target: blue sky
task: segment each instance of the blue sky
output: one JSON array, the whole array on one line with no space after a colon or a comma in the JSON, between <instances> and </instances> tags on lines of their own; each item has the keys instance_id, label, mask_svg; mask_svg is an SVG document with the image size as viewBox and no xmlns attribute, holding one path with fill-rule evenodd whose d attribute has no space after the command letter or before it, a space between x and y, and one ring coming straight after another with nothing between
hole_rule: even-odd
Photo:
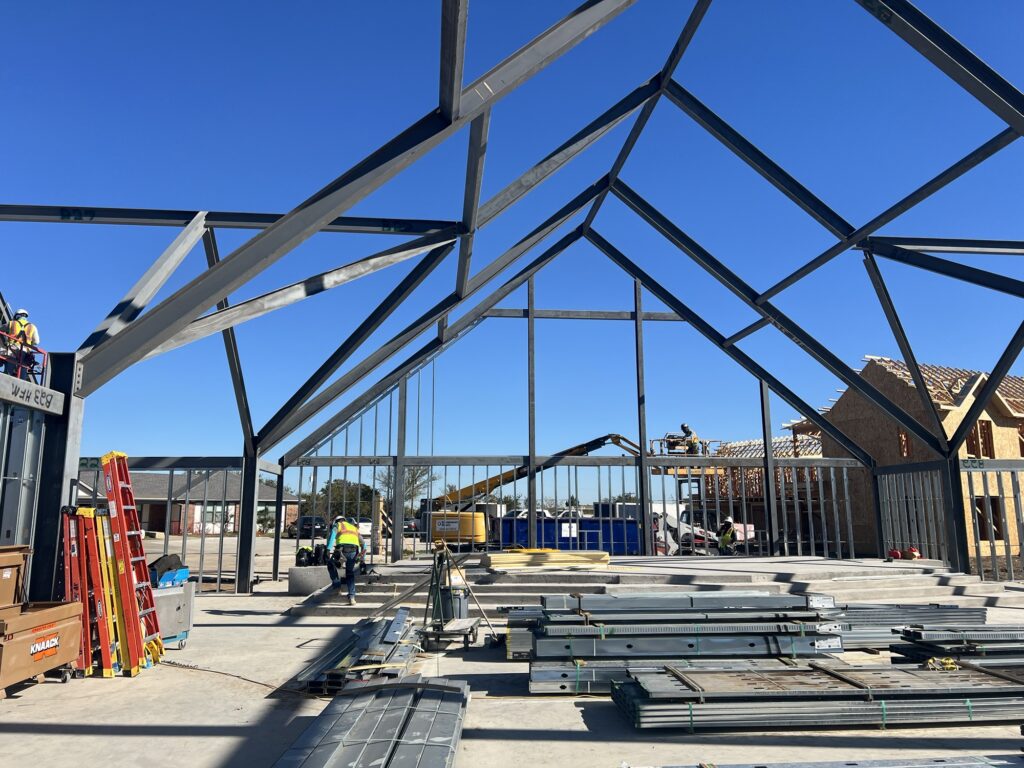
<instances>
[{"instance_id":1,"label":"blue sky","mask_svg":"<svg viewBox=\"0 0 1024 768\"><path fill-rule=\"evenodd\" d=\"M0 185L0 201L22 203L286 212L437 104L438 3L404 1L366 4L184 3L158 15L134 4L74 5L6 4L0 13L0 141L7 149ZM853 2L716 0L676 74L680 82L856 226L864 222L1004 128L1000 121ZM668 102L661 101L621 177L755 287L762 289L832 244L829 234ZM644 0L499 103L494 109L482 196L491 196L577 129L659 70L690 9L690 2ZM3 294L32 311L47 350L74 350L174 235L171 229L2 223ZM88 399L83 454L121 449L135 455L238 454L240 437L221 340L215 336L134 367ZM421 427L424 453L432 398L435 452L504 454L526 451L526 324L493 318L450 349L435 363L436 399L425 383ZM636 437L632 333L629 323L537 322L538 451L544 454L610 431ZM259 428L411 266L411 261L239 327L238 336L255 422ZM685 419L708 439L741 439L758 435L757 382L682 324L647 324L648 435L659 436ZM1017 300L884 262L883 271L920 360L988 370L1023 316ZM1020 141L882 230L883 234L1024 239L1024 141ZM856 252L848 252L776 302L854 367L865 354L899 355ZM615 199L608 198L594 227L728 335L755 319L751 312ZM457 135L348 212L354 215L459 218L468 130ZM473 263L477 270L608 169L631 124L629 120L479 233ZM1024 5L1008 0L971 4L934 0L919 6L1019 87L1024 87ZM469 82L569 11L575 4L558 0L504 3L475 0L470 7L465 82ZM537 305L543 308L628 309L633 285L588 243L577 243L537 277ZM395 244L394 237L321 233L301 246L230 297L248 298ZM745 340L741 346L814 406L825 406L841 384L773 329ZM364 355L453 288L454 258L447 260L368 342ZM162 299L200 273L206 264L200 246L159 294ZM1019 259L964 256L965 262L1024 278ZM252 233L219 232L224 257ZM774 401L776 426L796 415L784 402ZM522 290L501 305L525 307ZM645 308L664 309L648 294Z\"/></svg>"}]
</instances>

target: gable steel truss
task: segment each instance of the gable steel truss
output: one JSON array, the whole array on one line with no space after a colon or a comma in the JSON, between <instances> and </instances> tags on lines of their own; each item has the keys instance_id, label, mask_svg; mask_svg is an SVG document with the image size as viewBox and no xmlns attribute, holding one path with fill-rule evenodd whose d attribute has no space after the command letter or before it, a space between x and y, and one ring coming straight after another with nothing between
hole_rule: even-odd
<instances>
[{"instance_id":1,"label":"gable steel truss","mask_svg":"<svg viewBox=\"0 0 1024 768\"><path fill-rule=\"evenodd\" d=\"M875 468L875 459L737 345L770 324L933 452L945 468L949 526L962 550L962 503L954 488L960 446L1024 345L1024 323L1016 333L954 436L944 434L929 400L926 425L897 405L772 303L773 298L850 249L860 249L874 289L913 378L924 397L923 378L876 261L880 257L1024 298L1024 282L934 256L938 253L1024 253L1024 242L872 236L876 231L1015 141L1024 131L1024 95L906 0L854 0L1007 124L1007 128L860 227L843 218L673 78L713 0L697 0L662 69L579 130L489 200L480 201L492 108L499 100L626 10L636 0L590 0L469 85L462 87L468 0L442 0L438 106L287 214L11 205L0 205L0 220L179 227L180 233L78 350L74 394L83 399L135 363L220 331L223 337L242 426L245 466L237 589L248 590L252 575L256 481L262 457L436 325L437 334L283 455L281 468L295 464L367 406L481 322L496 317L540 317L635 321L640 434L644 434L642 320L684 321L760 381L763 407L770 389L866 466ZM833 245L766 290L755 290L621 179L623 167L663 95L838 239ZM236 325L389 266L417 257L415 266L258 431L252 426L233 329ZM727 337L596 231L593 224L610 193L761 317ZM463 127L470 128L463 208L459 220L443 221L344 217L343 213ZM505 252L471 275L475 233L636 111L640 110L609 172L573 198ZM593 244L634 281L635 311L622 313L543 310L497 310L496 304L525 283L532 299L533 276L568 247L583 238ZM317 232L398 234L415 239L231 307L226 297ZM457 252L456 277L452 292L334 381L330 379L453 250ZM448 316L589 205L583 221L510 277L449 326ZM147 306L201 237L209 269L155 306ZM222 259L217 251L216 229L253 228L259 233ZM645 314L640 304L644 287L672 311ZM965 568L964 556L952 565Z\"/></svg>"}]
</instances>

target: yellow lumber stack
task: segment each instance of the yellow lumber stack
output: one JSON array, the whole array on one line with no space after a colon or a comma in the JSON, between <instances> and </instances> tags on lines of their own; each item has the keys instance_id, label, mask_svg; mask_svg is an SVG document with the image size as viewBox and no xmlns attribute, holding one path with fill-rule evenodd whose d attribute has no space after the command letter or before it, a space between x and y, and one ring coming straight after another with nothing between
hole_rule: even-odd
<instances>
[{"instance_id":1,"label":"yellow lumber stack","mask_svg":"<svg viewBox=\"0 0 1024 768\"><path fill-rule=\"evenodd\" d=\"M602 551L567 551L547 549L521 549L486 554L481 557L481 566L501 570L528 568L574 568L591 570L608 568L609 562L609 554Z\"/></svg>"}]
</instances>

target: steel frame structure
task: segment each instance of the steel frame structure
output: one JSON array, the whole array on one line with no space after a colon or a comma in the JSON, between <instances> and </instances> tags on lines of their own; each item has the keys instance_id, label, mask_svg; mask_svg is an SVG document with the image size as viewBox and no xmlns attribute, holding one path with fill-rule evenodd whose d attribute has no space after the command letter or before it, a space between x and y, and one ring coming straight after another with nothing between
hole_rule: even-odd
<instances>
[{"instance_id":1,"label":"steel frame structure","mask_svg":"<svg viewBox=\"0 0 1024 768\"><path fill-rule=\"evenodd\" d=\"M435 326L433 337L281 457L280 469L293 465L380 394L403 383L408 374L488 318L522 317L529 323L530 466L536 469L532 357L535 319L550 318L632 320L635 327L639 434L644 435L642 321L685 321L760 382L766 448L770 435L768 393L773 391L863 464L874 469L876 460L739 347L744 339L770 324L933 452L943 465L947 519L952 534L963 515L957 455L963 441L1024 345L1024 324L1019 328L954 436L944 434L929 401L926 424L899 407L770 301L849 249L860 249L873 286L916 384L924 380L875 259L890 260L1024 298L1024 282L940 258L934 253L1024 253L1024 241L874 236L881 228L1015 141L1024 131L1024 94L906 0L853 0L1006 123L1005 129L865 224L852 225L673 78L713 0L697 0L662 69L580 129L489 200L481 201L481 183L487 156L491 109L499 100L631 6L636 0L589 0L469 85L462 86L468 0L442 0L438 106L286 214L54 206L0 205L0 221L83 223L181 228L179 234L65 364L65 393L82 399L138 361L219 331L223 337L242 428L244 490L237 584L245 591L251 579L256 480L264 455ZM663 95L838 239L832 246L766 290L755 290L621 179L624 165ZM416 266L259 430L252 425L233 327L242 322L416 256ZM598 233L593 223L611 193L761 317L733 335L725 335ZM471 274L475 233L619 124L639 112L610 170L498 257ZM463 127L470 130L461 217L448 221L344 216L344 212ZM635 307L632 313L570 312L537 309L532 299L534 275L581 238L590 242L627 273L634 286ZM366 258L231 307L226 297L318 232L391 234L415 238ZM452 292L338 378L330 379L456 246L458 263ZM582 221L449 326L448 316L586 208ZM202 239L209 269L155 306L147 306L197 240ZM69 457L60 450L51 457L58 486L66 489L81 427L81 406L69 409ZM251 228L258 233L222 259L217 251L216 229ZM526 310L496 310L495 304L525 283L530 299ZM644 288L670 307L670 313L643 313ZM953 566L963 567L965 558L951 556ZM771 451L766 450L765 468L770 471Z\"/></svg>"}]
</instances>

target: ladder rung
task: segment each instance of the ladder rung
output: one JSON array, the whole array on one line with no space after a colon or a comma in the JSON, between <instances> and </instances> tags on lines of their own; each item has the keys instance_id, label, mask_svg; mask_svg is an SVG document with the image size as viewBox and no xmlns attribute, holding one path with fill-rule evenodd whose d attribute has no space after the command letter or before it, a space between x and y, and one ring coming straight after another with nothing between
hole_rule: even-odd
<instances>
[{"instance_id":1,"label":"ladder rung","mask_svg":"<svg viewBox=\"0 0 1024 768\"><path fill-rule=\"evenodd\" d=\"M143 639L144 644L154 639L158 639L161 637L159 632L147 636Z\"/></svg>"},{"instance_id":2,"label":"ladder rung","mask_svg":"<svg viewBox=\"0 0 1024 768\"><path fill-rule=\"evenodd\" d=\"M141 611L139 613L140 618L155 612L155 607L153 608L148 608Z\"/></svg>"},{"instance_id":3,"label":"ladder rung","mask_svg":"<svg viewBox=\"0 0 1024 768\"><path fill-rule=\"evenodd\" d=\"M131 530L127 531L128 536L129 535L141 536L143 535L143 531L141 530Z\"/></svg>"},{"instance_id":4,"label":"ladder rung","mask_svg":"<svg viewBox=\"0 0 1024 768\"><path fill-rule=\"evenodd\" d=\"M133 557L131 558L131 562L135 563L136 562L145 561L147 557L143 556L139 556L137 557Z\"/></svg>"}]
</instances>

